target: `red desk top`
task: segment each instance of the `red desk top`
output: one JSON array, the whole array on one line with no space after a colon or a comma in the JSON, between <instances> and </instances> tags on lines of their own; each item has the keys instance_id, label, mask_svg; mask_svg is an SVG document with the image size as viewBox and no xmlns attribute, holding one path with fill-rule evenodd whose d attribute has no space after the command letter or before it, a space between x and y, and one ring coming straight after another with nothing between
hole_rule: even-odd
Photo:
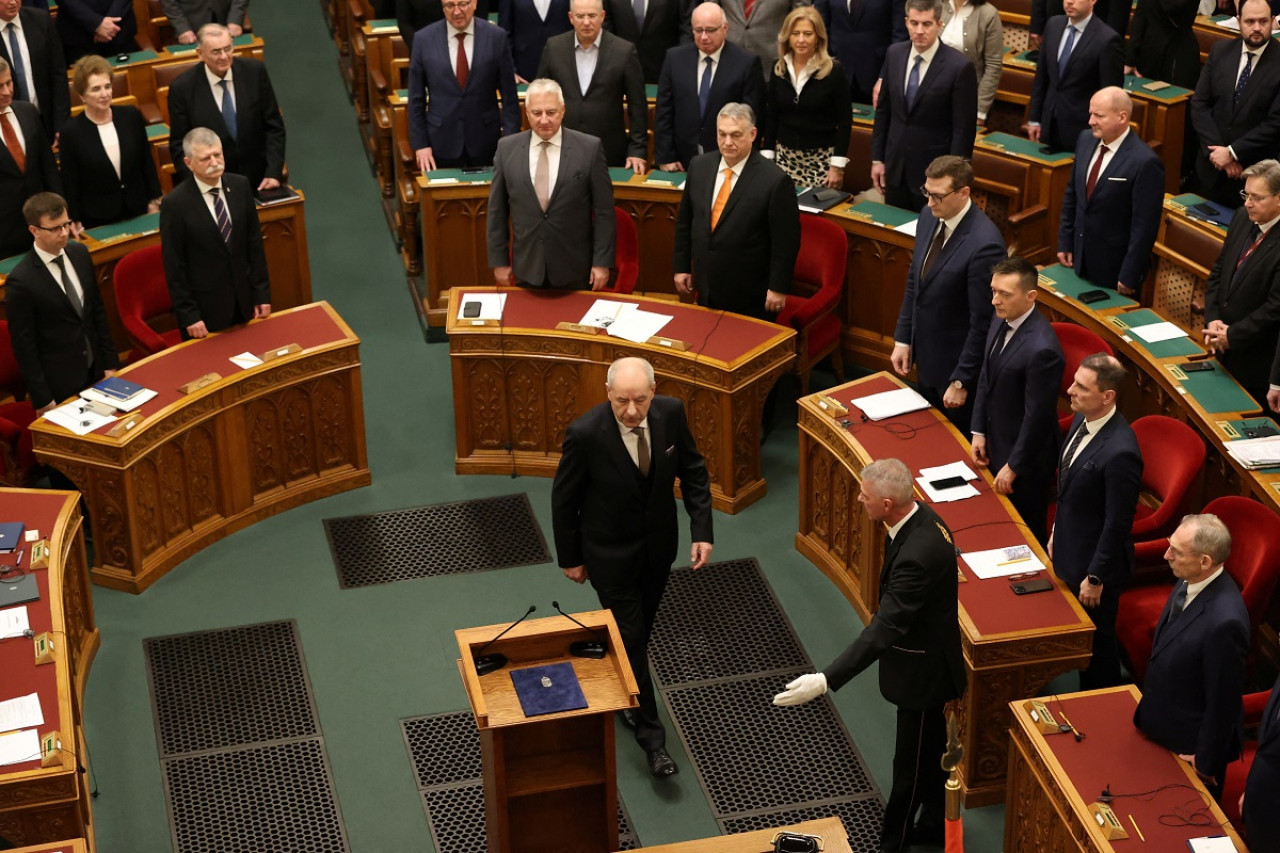
<instances>
[{"instance_id":1,"label":"red desk top","mask_svg":"<svg viewBox=\"0 0 1280 853\"><path fill-rule=\"evenodd\" d=\"M852 424L846 429L873 459L898 458L910 467L914 478L921 469L963 460L970 464L967 443L961 440L942 416L931 409L906 414L879 422L860 422L860 412L851 399L903 387L899 382L880 374L830 393L832 397L848 407ZM1014 594L1006 578L979 579L963 561L957 561L968 582L959 584L959 602L982 636L1077 625L1085 617L1075 610L1061 593L1051 592L1020 596ZM989 477L983 476L971 483L981 494L961 501L929 504L952 530L957 547L967 552L1034 542L1020 521L1010 517L1013 511L993 490ZM917 499L925 502L917 489Z\"/></svg>"},{"instance_id":2,"label":"red desk top","mask_svg":"<svg viewBox=\"0 0 1280 853\"><path fill-rule=\"evenodd\" d=\"M41 735L51 730L65 731L60 721L57 680L58 663L35 666L32 640L27 638L0 639L0 702L38 692L45 723L37 729ZM27 490L0 490L0 520L24 522L27 530L37 529L42 538L50 539L51 550L57 553L59 544L52 540L54 527L70 492ZM30 572L36 577L40 594L40 600L20 605L27 608L31 630L36 634L52 630L51 603L48 569L35 569ZM29 762L0 766L0 777L24 771L40 770L39 756ZM0 555L0 564L14 565L16 554ZM64 635L56 634L53 639L55 647L65 643ZM30 550L28 546L21 560L24 567L29 564ZM58 659L63 662L65 650L58 648Z\"/></svg>"},{"instance_id":3,"label":"red desk top","mask_svg":"<svg viewBox=\"0 0 1280 853\"><path fill-rule=\"evenodd\" d=\"M617 295L605 292L502 289L507 295L502 321L508 329L514 327L553 330L559 322L578 322L597 299L638 302L643 309L674 317L658 334L664 337L681 340L688 344L687 357L702 356L730 364L758 348L768 345L782 336L793 334L790 328L728 312L711 310L677 302L632 295ZM455 322L458 301L469 292L495 292L496 288L452 288L450 324ZM496 327L462 327L470 332L491 329L496 333Z\"/></svg>"}]
</instances>

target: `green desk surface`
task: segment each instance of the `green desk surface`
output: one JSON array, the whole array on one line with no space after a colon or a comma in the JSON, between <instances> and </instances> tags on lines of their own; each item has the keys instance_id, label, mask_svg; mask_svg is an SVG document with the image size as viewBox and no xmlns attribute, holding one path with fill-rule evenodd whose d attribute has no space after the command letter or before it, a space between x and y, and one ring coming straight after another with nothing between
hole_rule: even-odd
<instances>
[{"instance_id":1,"label":"green desk surface","mask_svg":"<svg viewBox=\"0 0 1280 853\"><path fill-rule=\"evenodd\" d=\"M484 183L491 182L493 177L493 169L485 170L481 172L464 175L461 169L455 168L433 170L427 173L428 181L452 178L461 183Z\"/></svg>"},{"instance_id":2,"label":"green desk surface","mask_svg":"<svg viewBox=\"0 0 1280 853\"><path fill-rule=\"evenodd\" d=\"M1184 379L1175 378L1187 392L1187 396L1194 399L1207 413L1242 412L1256 411L1259 407L1257 403L1216 360L1209 360L1216 366L1213 371L1186 373Z\"/></svg>"},{"instance_id":3,"label":"green desk surface","mask_svg":"<svg viewBox=\"0 0 1280 853\"><path fill-rule=\"evenodd\" d=\"M407 100L408 94L408 88L401 88L396 90L396 94L399 98L403 100Z\"/></svg>"},{"instance_id":4,"label":"green desk surface","mask_svg":"<svg viewBox=\"0 0 1280 853\"><path fill-rule=\"evenodd\" d=\"M1203 203L1208 200L1196 193L1184 193L1172 197L1166 200L1166 204L1182 211L1195 220L1206 224L1226 234L1227 226L1208 219L1197 213L1186 210L1196 204Z\"/></svg>"},{"instance_id":5,"label":"green desk surface","mask_svg":"<svg viewBox=\"0 0 1280 853\"><path fill-rule=\"evenodd\" d=\"M128 58L124 61L120 61L116 56L106 58L110 64L114 67L121 67L136 63L159 59L159 54L153 50L143 50L128 54Z\"/></svg>"},{"instance_id":6,"label":"green desk surface","mask_svg":"<svg viewBox=\"0 0 1280 853\"><path fill-rule=\"evenodd\" d=\"M151 141L169 134L169 125L162 123L147 125L146 130L147 138Z\"/></svg>"},{"instance_id":7,"label":"green desk surface","mask_svg":"<svg viewBox=\"0 0 1280 853\"><path fill-rule=\"evenodd\" d=\"M7 275L11 272L21 260L24 255L18 255L13 257L1 260L0 261L0 274Z\"/></svg>"},{"instance_id":8,"label":"green desk surface","mask_svg":"<svg viewBox=\"0 0 1280 853\"><path fill-rule=\"evenodd\" d=\"M918 218L918 214L892 206L870 201L861 201L838 212L858 218L869 218L873 223L890 228L894 228L912 221Z\"/></svg>"},{"instance_id":9,"label":"green desk surface","mask_svg":"<svg viewBox=\"0 0 1280 853\"><path fill-rule=\"evenodd\" d=\"M874 109L870 104L854 103L851 108L852 115L854 122L870 123L874 123Z\"/></svg>"},{"instance_id":10,"label":"green desk surface","mask_svg":"<svg viewBox=\"0 0 1280 853\"><path fill-rule=\"evenodd\" d=\"M152 213L109 225L105 225L86 230L87 235L100 242L109 242L126 236L156 233L159 229L160 213Z\"/></svg>"},{"instance_id":11,"label":"green desk surface","mask_svg":"<svg viewBox=\"0 0 1280 853\"><path fill-rule=\"evenodd\" d=\"M1173 101L1192 94L1192 90L1172 85L1154 91L1144 88L1146 84L1157 82L1148 78L1138 77L1126 74L1124 84L1125 90L1142 97L1162 101Z\"/></svg>"},{"instance_id":12,"label":"green desk surface","mask_svg":"<svg viewBox=\"0 0 1280 853\"><path fill-rule=\"evenodd\" d=\"M182 56L193 53L197 48L196 44L175 44L166 46L165 50L169 53L175 56ZM237 47L245 46L253 43L255 37L251 34L243 34L240 36L233 38L233 45ZM391 24L396 24L393 20Z\"/></svg>"},{"instance_id":13,"label":"green desk surface","mask_svg":"<svg viewBox=\"0 0 1280 853\"><path fill-rule=\"evenodd\" d=\"M1003 53L1003 60L1012 64L1023 67L1029 70L1034 70L1036 66L1036 61L1028 57L1029 50L1020 52L1012 47L1005 47Z\"/></svg>"},{"instance_id":14,"label":"green desk surface","mask_svg":"<svg viewBox=\"0 0 1280 853\"><path fill-rule=\"evenodd\" d=\"M376 19L366 22L373 32L390 31L398 32L398 21L393 18L388 19Z\"/></svg>"},{"instance_id":15,"label":"green desk surface","mask_svg":"<svg viewBox=\"0 0 1280 853\"><path fill-rule=\"evenodd\" d=\"M650 183L661 183L676 187L684 183L686 176L686 172L666 172L656 169L645 173L644 178L645 182Z\"/></svg>"},{"instance_id":16,"label":"green desk surface","mask_svg":"<svg viewBox=\"0 0 1280 853\"><path fill-rule=\"evenodd\" d=\"M1123 333L1136 345L1144 349L1156 358L1165 358L1200 355L1206 352L1197 343L1186 337L1153 343L1149 343L1130 331L1134 327L1165 321L1165 319L1150 309L1141 309L1123 314L1120 319L1130 328Z\"/></svg>"},{"instance_id":17,"label":"green desk surface","mask_svg":"<svg viewBox=\"0 0 1280 853\"><path fill-rule=\"evenodd\" d=\"M1090 290L1100 290L1108 294L1108 299L1085 305L1090 311L1102 311L1107 309L1136 307L1138 303L1134 300L1124 296L1111 289L1098 287L1082 279L1071 269L1059 264L1055 264L1040 271L1040 277L1049 281L1055 291L1077 300L1081 293Z\"/></svg>"},{"instance_id":18,"label":"green desk surface","mask_svg":"<svg viewBox=\"0 0 1280 853\"><path fill-rule=\"evenodd\" d=\"M1073 152L1061 152L1049 153L1043 152L1043 143L1033 142L1027 138L1002 132L993 132L978 137L976 144L982 147L993 148L1040 161L1054 164L1072 162L1074 157Z\"/></svg>"}]
</instances>

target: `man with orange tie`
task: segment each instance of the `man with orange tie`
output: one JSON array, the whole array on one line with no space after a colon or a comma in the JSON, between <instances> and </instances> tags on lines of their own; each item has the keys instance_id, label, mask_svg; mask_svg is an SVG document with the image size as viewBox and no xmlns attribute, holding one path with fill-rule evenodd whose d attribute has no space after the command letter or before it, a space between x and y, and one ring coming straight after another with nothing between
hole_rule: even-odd
<instances>
[{"instance_id":1,"label":"man with orange tie","mask_svg":"<svg viewBox=\"0 0 1280 853\"><path fill-rule=\"evenodd\" d=\"M771 321L784 306L800 244L800 224L794 186L784 172L752 148L757 132L754 113L746 104L728 103L717 115L717 152L704 153L691 160L677 219L673 263L676 290L686 294L696 291L698 304Z\"/></svg>"},{"instance_id":2,"label":"man with orange tie","mask_svg":"<svg viewBox=\"0 0 1280 853\"><path fill-rule=\"evenodd\" d=\"M61 184L51 150L37 109L29 103L14 100L14 85L12 72L7 62L0 57L0 136L4 145L0 148L0 260L28 252L32 243L22 210L24 201L40 191L61 192Z\"/></svg>"}]
</instances>

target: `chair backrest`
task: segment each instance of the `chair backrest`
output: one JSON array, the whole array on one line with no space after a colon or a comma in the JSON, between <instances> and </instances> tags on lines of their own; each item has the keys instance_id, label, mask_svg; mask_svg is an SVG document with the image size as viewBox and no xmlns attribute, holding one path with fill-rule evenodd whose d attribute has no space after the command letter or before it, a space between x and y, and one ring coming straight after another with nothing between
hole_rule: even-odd
<instances>
[{"instance_id":1,"label":"chair backrest","mask_svg":"<svg viewBox=\"0 0 1280 853\"><path fill-rule=\"evenodd\" d=\"M121 258L113 270L113 290L118 311L123 325L135 344L147 354L158 353L177 341L171 333L168 341L147 322L171 314L172 306L164 272L161 247L157 245L137 250Z\"/></svg>"},{"instance_id":2,"label":"chair backrest","mask_svg":"<svg viewBox=\"0 0 1280 853\"><path fill-rule=\"evenodd\" d=\"M18 399L25 399L26 393L21 372L12 348L8 324L7 320L0 320L0 393Z\"/></svg>"},{"instance_id":3,"label":"chair backrest","mask_svg":"<svg viewBox=\"0 0 1280 853\"><path fill-rule=\"evenodd\" d=\"M1224 496L1211 501L1202 511L1219 516L1232 535L1231 553L1226 562L1226 570L1241 588L1241 593L1249 613L1252 626L1256 628L1263 620L1280 576L1280 516L1259 502L1241 496Z\"/></svg>"},{"instance_id":4,"label":"chair backrest","mask_svg":"<svg viewBox=\"0 0 1280 853\"><path fill-rule=\"evenodd\" d=\"M612 289L614 293L629 294L633 292L638 278L638 238L635 223L628 212L619 207L615 207L616 243L615 258L616 276Z\"/></svg>"},{"instance_id":5,"label":"chair backrest","mask_svg":"<svg viewBox=\"0 0 1280 853\"><path fill-rule=\"evenodd\" d=\"M1163 415L1149 415L1137 419L1131 424L1143 458L1142 499L1155 505L1151 515L1135 520L1135 533L1143 535L1158 535L1172 530L1172 523L1185 495L1201 469L1206 455L1205 443L1195 430L1178 420Z\"/></svg>"},{"instance_id":6,"label":"chair backrest","mask_svg":"<svg viewBox=\"0 0 1280 853\"><path fill-rule=\"evenodd\" d=\"M801 214L801 245L792 276L795 281L810 285L818 292L825 291L839 293L844 284L848 250L848 243L844 231L838 226L818 216Z\"/></svg>"},{"instance_id":7,"label":"chair backrest","mask_svg":"<svg viewBox=\"0 0 1280 853\"><path fill-rule=\"evenodd\" d=\"M1095 353L1104 352L1110 355L1114 355L1112 348L1097 334L1077 324L1054 321L1051 325L1057 336L1065 358L1065 365L1060 387L1060 396L1065 397L1068 389L1074 380L1074 375L1084 358Z\"/></svg>"}]
</instances>

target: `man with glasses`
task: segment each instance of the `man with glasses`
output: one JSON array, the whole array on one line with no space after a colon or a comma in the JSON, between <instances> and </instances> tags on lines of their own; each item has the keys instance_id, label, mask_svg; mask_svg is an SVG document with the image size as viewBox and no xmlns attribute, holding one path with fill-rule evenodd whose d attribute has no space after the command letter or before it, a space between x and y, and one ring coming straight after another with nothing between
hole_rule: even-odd
<instances>
[{"instance_id":1,"label":"man with glasses","mask_svg":"<svg viewBox=\"0 0 1280 853\"><path fill-rule=\"evenodd\" d=\"M968 435L973 402L972 391L982 365L986 335L993 315L989 291L992 267L1007 253L1000 229L970 200L974 171L966 160L949 154L934 160L927 169L921 191L928 201L917 223L915 248L895 332L891 362L896 372L905 377L915 365L921 394L946 415L962 434Z\"/></svg>"},{"instance_id":2,"label":"man with glasses","mask_svg":"<svg viewBox=\"0 0 1280 853\"><path fill-rule=\"evenodd\" d=\"M1280 163L1268 158L1242 171L1246 187L1240 192L1245 204L1235 214L1229 226L1222 250L1207 281L1204 312L1206 327L1202 330L1205 346L1217 353L1219 360L1266 411L1270 370L1280 334L1280 233L1273 228L1280 219Z\"/></svg>"},{"instance_id":3,"label":"man with glasses","mask_svg":"<svg viewBox=\"0 0 1280 853\"><path fill-rule=\"evenodd\" d=\"M71 223L65 200L57 194L42 191L26 201L22 210L35 243L6 279L5 300L11 343L31 405L41 414L106 376L111 376L120 364L96 281L90 252L83 245L69 240Z\"/></svg>"},{"instance_id":4,"label":"man with glasses","mask_svg":"<svg viewBox=\"0 0 1280 853\"><path fill-rule=\"evenodd\" d=\"M0 143L0 216L0 259L16 256L30 248L22 207L26 199L42 191L61 192L61 183L55 161L37 109L29 103L14 100L14 82L10 67L4 59L0 59Z\"/></svg>"},{"instance_id":5,"label":"man with glasses","mask_svg":"<svg viewBox=\"0 0 1280 853\"><path fill-rule=\"evenodd\" d=\"M424 172L442 168L489 167L493 160L499 136L520 132L520 114L512 56L506 32L500 27L475 17L476 0L447 0L443 4L445 18L417 32L412 45L408 93L409 103L410 139L418 168ZM501 112L497 98L501 93Z\"/></svg>"}]
</instances>

